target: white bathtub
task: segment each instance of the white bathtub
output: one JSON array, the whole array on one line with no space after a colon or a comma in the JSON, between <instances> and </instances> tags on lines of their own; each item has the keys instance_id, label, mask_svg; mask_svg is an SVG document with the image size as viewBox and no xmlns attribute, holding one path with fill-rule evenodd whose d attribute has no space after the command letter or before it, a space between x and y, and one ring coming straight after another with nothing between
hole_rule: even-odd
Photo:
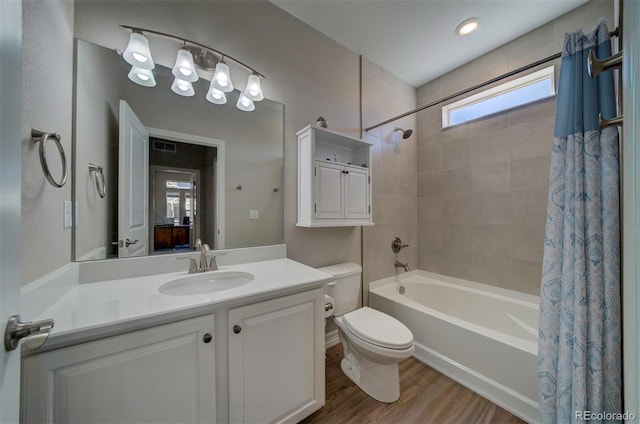
<instances>
[{"instance_id":1,"label":"white bathtub","mask_svg":"<svg viewBox=\"0 0 640 424\"><path fill-rule=\"evenodd\" d=\"M372 307L395 317L405 324L413 332L416 343L416 358L525 420L529 422L540 422L537 395L537 334L539 297L478 283L423 271L414 271L370 283L370 303ZM404 286L405 294L400 294L399 286Z\"/></svg>"}]
</instances>

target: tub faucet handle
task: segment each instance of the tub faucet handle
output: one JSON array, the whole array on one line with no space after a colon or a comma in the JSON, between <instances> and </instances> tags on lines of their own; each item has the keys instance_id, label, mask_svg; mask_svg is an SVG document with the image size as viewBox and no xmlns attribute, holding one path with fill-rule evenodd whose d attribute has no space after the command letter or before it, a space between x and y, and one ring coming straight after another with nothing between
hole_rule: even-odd
<instances>
[{"instance_id":1,"label":"tub faucet handle","mask_svg":"<svg viewBox=\"0 0 640 424\"><path fill-rule=\"evenodd\" d=\"M407 244L403 244L402 240L398 237L395 237L392 242L392 250L394 253L398 253L402 249L411 245Z\"/></svg>"}]
</instances>

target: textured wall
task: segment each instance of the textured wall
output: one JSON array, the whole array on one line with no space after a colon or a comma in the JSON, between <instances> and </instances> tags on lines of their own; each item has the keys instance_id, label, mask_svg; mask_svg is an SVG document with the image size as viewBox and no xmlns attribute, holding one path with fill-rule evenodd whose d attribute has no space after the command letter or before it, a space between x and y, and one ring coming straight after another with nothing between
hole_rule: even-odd
<instances>
[{"instance_id":1,"label":"textured wall","mask_svg":"<svg viewBox=\"0 0 640 424\"><path fill-rule=\"evenodd\" d=\"M363 228L363 261L365 286L369 282L404 271L394 268L394 261L408 262L413 269L417 268L417 210L417 153L416 116L413 115L372 130L363 134L366 140L373 142L372 184L373 198L373 219L375 226ZM363 128L374 125L390 117L415 108L416 104L416 89L386 71L363 57L362 70L362 112ZM396 254L391 251L391 241L396 235L411 246ZM409 139L403 140L400 132L392 131L397 126L406 129L410 128L415 131Z\"/></svg>"},{"instance_id":2,"label":"textured wall","mask_svg":"<svg viewBox=\"0 0 640 424\"><path fill-rule=\"evenodd\" d=\"M418 261L420 269L428 270L533 294L539 294L546 212L547 191L556 101L552 99L441 131L441 108L436 106L419 113L418 150ZM565 33L582 27L587 31L594 27L599 17L604 16L613 30L613 4L609 1L593 1L419 88L418 92L419 104L425 104L560 51Z\"/></svg>"},{"instance_id":3,"label":"textured wall","mask_svg":"<svg viewBox=\"0 0 640 424\"><path fill-rule=\"evenodd\" d=\"M22 282L27 283L70 262L71 258L71 228L63 229L63 200L71 200L71 173L73 34L74 9L72 1L54 0L47 1L25 0L23 4L23 71L22 168L21 245ZM60 133L67 158L69 179L66 185L60 189L49 184L45 178L39 161L38 144L31 142L30 132L33 127L46 131ZM58 180L62 174L57 150L53 143L48 143L47 154L53 175Z\"/></svg>"}]
</instances>

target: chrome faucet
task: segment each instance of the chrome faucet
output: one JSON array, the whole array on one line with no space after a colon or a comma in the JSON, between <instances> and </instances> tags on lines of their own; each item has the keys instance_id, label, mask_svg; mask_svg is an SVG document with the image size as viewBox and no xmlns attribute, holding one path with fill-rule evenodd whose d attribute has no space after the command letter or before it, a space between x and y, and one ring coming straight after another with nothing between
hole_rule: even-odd
<instances>
[{"instance_id":1,"label":"chrome faucet","mask_svg":"<svg viewBox=\"0 0 640 424\"><path fill-rule=\"evenodd\" d=\"M209 245L205 243L206 244L202 244L200 251L200 265L199 272L206 272L211 270L211 268L209 262L211 259L211 253Z\"/></svg>"},{"instance_id":2,"label":"chrome faucet","mask_svg":"<svg viewBox=\"0 0 640 424\"><path fill-rule=\"evenodd\" d=\"M211 253L210 257L211 255L209 266L209 270L214 271L220 270L219 269L218 265L215 259L219 256L225 255L228 253L224 252L218 252L216 253Z\"/></svg>"},{"instance_id":3,"label":"chrome faucet","mask_svg":"<svg viewBox=\"0 0 640 424\"><path fill-rule=\"evenodd\" d=\"M396 269L397 268L403 268L405 272L411 271L410 267L409 267L408 263L402 263L396 260L394 265Z\"/></svg>"},{"instance_id":4,"label":"chrome faucet","mask_svg":"<svg viewBox=\"0 0 640 424\"><path fill-rule=\"evenodd\" d=\"M183 256L176 258L179 260L190 260L190 266L187 274L201 273L211 271L215 271L219 270L216 260L216 256L226 255L226 252L222 252L212 253L208 244L202 244L200 248L200 264L199 266L194 258L187 256Z\"/></svg>"},{"instance_id":5,"label":"chrome faucet","mask_svg":"<svg viewBox=\"0 0 640 424\"><path fill-rule=\"evenodd\" d=\"M189 271L188 269L188 274L192 274L200 272L199 270L195 259L187 256L182 256L175 258L178 260L189 260L190 262Z\"/></svg>"}]
</instances>

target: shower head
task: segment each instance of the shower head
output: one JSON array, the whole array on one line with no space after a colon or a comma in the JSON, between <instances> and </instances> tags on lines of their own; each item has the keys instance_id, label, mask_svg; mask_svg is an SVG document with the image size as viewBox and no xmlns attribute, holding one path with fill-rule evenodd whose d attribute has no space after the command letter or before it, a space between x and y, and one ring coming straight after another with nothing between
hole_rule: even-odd
<instances>
[{"instance_id":1,"label":"shower head","mask_svg":"<svg viewBox=\"0 0 640 424\"><path fill-rule=\"evenodd\" d=\"M402 138L406 140L407 139L412 135L413 130L411 129L403 130L402 128L396 127L394 128L394 132L397 131L401 131L402 133Z\"/></svg>"}]
</instances>

